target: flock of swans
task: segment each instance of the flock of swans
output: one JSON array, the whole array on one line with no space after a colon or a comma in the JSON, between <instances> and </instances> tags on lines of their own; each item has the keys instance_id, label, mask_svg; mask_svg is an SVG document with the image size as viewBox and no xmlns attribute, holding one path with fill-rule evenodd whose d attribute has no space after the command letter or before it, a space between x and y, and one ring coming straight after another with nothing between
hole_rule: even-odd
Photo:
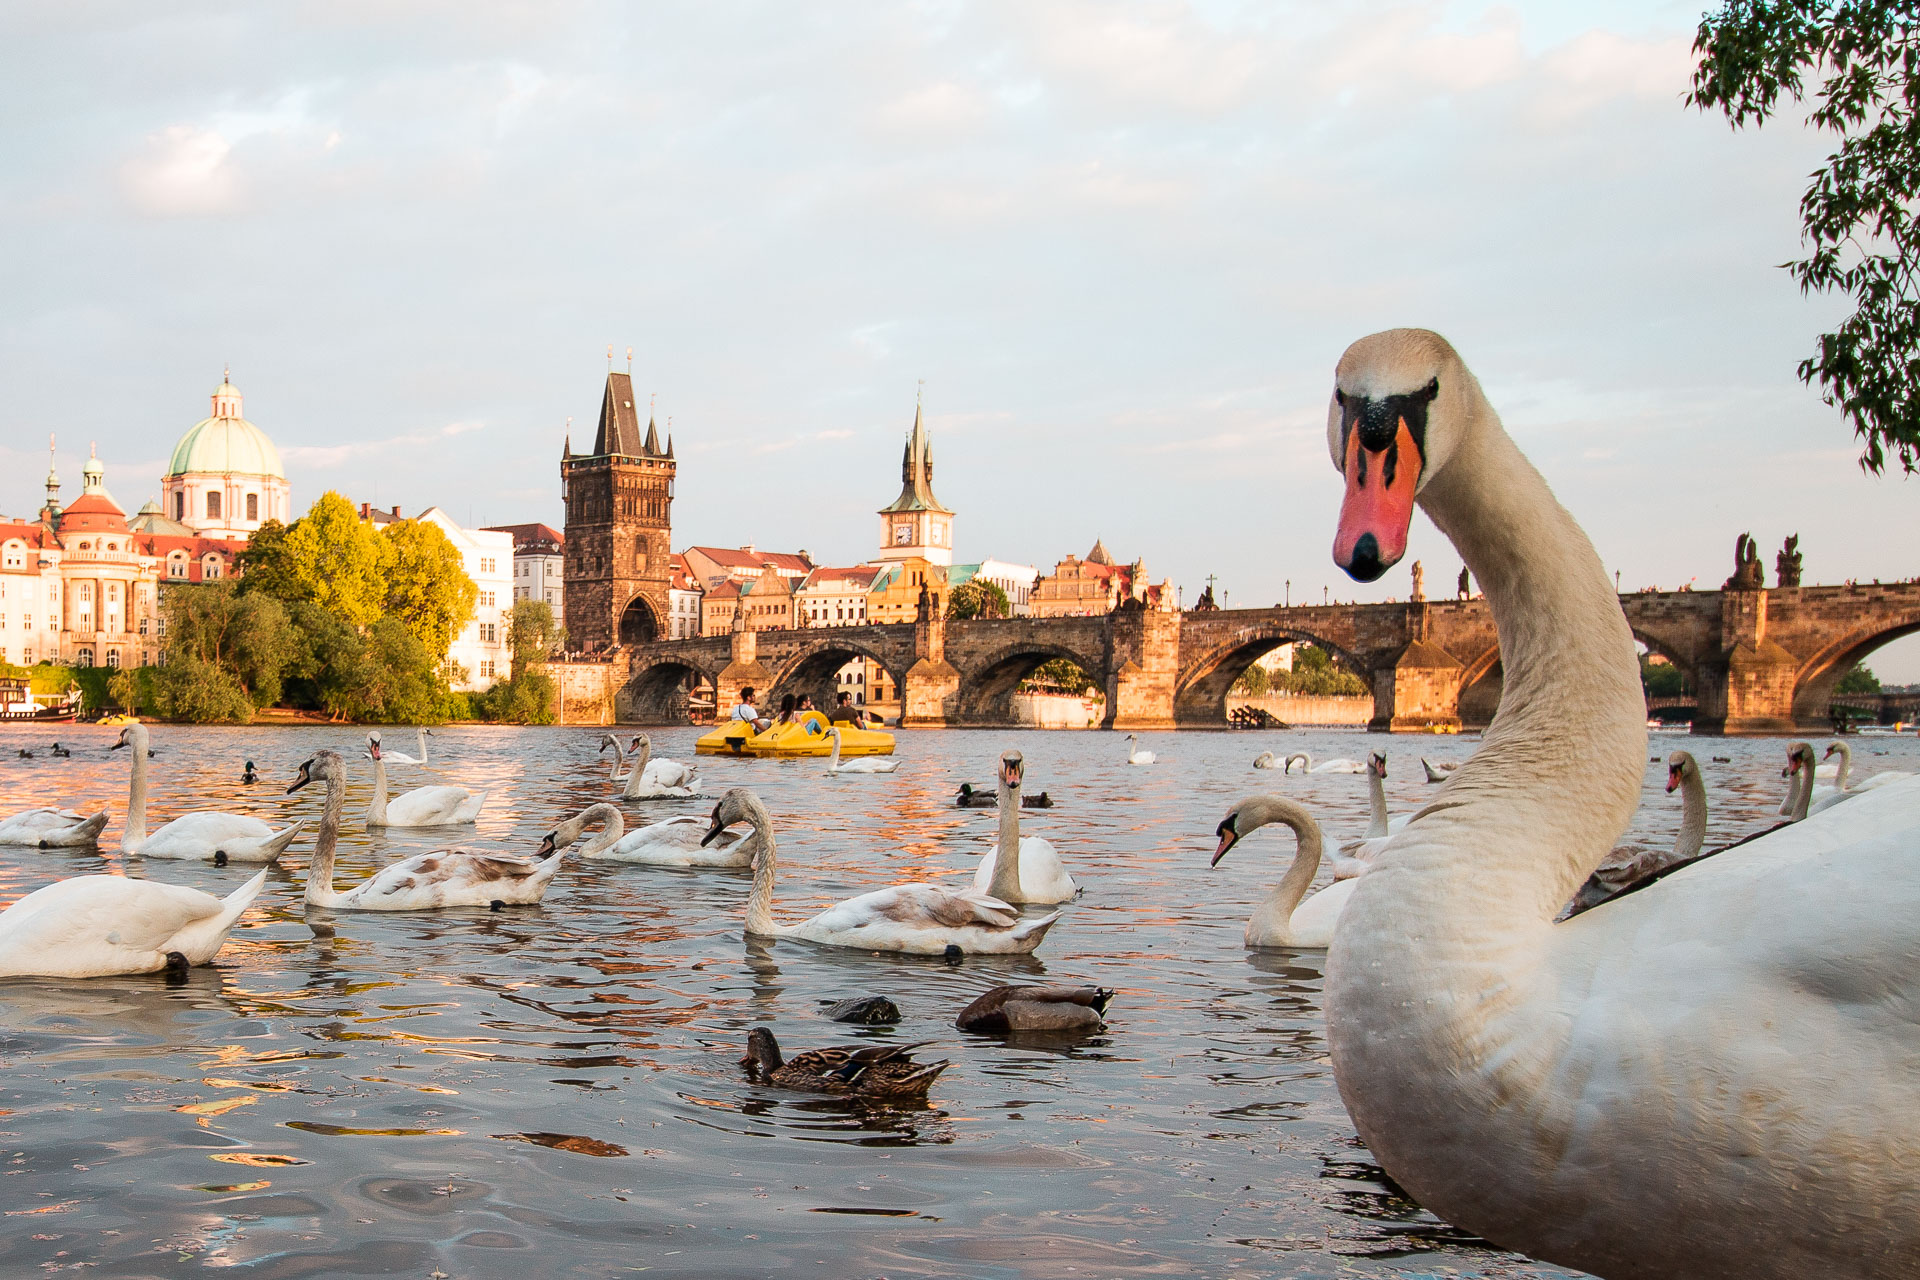
<instances>
[{"instance_id":1,"label":"flock of swans","mask_svg":"<svg viewBox=\"0 0 1920 1280\"><path fill-rule=\"evenodd\" d=\"M1333 884L1309 897L1325 839L1303 804L1264 794L1240 801L1218 822L1215 862L1258 828L1279 823L1296 832L1294 863L1247 925L1248 946L1327 947L1324 1013L1336 1084L1362 1140L1397 1183L1433 1212L1504 1247L1607 1277L1910 1276L1920 1255L1920 986L1920 778L1880 775L1854 785L1844 742L1826 779L1810 743L1791 746L1788 822L1703 856L1707 800L1696 761L1679 751L1665 763L1684 810L1675 846L1656 857L1614 847L1641 801L1647 741L1638 657L1613 586L1589 540L1509 436L1455 349L1433 332L1397 329L1357 341L1340 359L1328 412L1328 453L1345 481L1333 557L1354 578L1371 582L1404 555L1416 505L1451 540L1487 597L1499 630L1505 693L1478 752L1454 766L1425 763L1432 801L1400 818L1385 811L1385 760L1258 759L1255 767L1367 773L1373 824L1335 853ZM999 838L965 889L911 882L856 896L796 923L775 917L776 824L752 790L727 789L707 819L679 817L627 831L618 805L598 803L551 829L532 858L447 849L404 859L344 893L332 888L332 856L345 805L345 761L323 750L302 765L293 787L324 783L327 794L305 895L338 910L394 910L536 901L576 843L579 856L671 866L752 867L746 932L840 947L924 954L1033 951L1081 888L1051 845L1020 833L1025 762L1009 751L997 778ZM181 887L105 876L74 877L29 894L0 915L0 974L142 972L207 960L262 884L264 872L222 899ZM127 827L133 852L243 860L271 858L280 833L180 817L148 836L143 829L145 728L129 726L136 784ZM945 1066L839 1048L785 1058L769 1034L749 1042L752 1068L769 1078L854 1090L931 1079ZM981 1017L1098 1021L1110 991L1021 987ZM387 797L378 736L371 738L377 795L366 821L397 825L424 811L469 822L486 795ZM53 846L94 818L13 818L0 833ZM644 754L615 779L641 789L697 786ZM1128 764L1155 763L1129 734Z\"/></svg>"}]
</instances>

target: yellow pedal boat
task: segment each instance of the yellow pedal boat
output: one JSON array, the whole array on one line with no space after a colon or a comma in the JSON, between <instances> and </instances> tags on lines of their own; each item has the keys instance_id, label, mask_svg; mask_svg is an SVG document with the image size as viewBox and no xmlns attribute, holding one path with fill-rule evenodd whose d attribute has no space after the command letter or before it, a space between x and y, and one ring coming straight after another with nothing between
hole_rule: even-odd
<instances>
[{"instance_id":1,"label":"yellow pedal boat","mask_svg":"<svg viewBox=\"0 0 1920 1280\"><path fill-rule=\"evenodd\" d=\"M817 710L804 713L800 719L790 724L773 726L763 733L754 734L746 721L730 721L698 739L695 750L697 755L744 755L786 757L828 756L833 751L827 716ZM895 742L891 733L855 728L843 722L841 753L843 758L866 755L888 755L893 753Z\"/></svg>"}]
</instances>

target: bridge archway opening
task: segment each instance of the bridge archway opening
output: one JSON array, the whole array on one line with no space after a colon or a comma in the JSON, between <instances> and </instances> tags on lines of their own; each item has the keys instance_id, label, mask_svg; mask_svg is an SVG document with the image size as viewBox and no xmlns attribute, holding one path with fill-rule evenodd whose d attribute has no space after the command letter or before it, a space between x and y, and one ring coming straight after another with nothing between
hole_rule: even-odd
<instances>
[{"instance_id":1,"label":"bridge archway opening","mask_svg":"<svg viewBox=\"0 0 1920 1280\"><path fill-rule=\"evenodd\" d=\"M1357 712L1353 723L1365 725L1371 714L1372 689L1365 667L1354 655L1316 636L1303 632L1274 630L1247 637L1200 660L1184 673L1175 695L1175 722L1196 727L1222 727L1228 723L1228 698L1266 709L1285 720L1285 710L1273 708L1266 700L1279 693L1301 693L1325 697L1368 697L1368 711ZM1293 646L1292 664L1283 675L1264 668L1261 660L1288 646Z\"/></svg>"},{"instance_id":2,"label":"bridge archway opening","mask_svg":"<svg viewBox=\"0 0 1920 1280\"><path fill-rule=\"evenodd\" d=\"M1498 709L1503 693L1503 667L1497 645L1468 665L1462 681L1458 702L1458 712L1463 730L1483 730L1490 725Z\"/></svg>"},{"instance_id":3,"label":"bridge archway opening","mask_svg":"<svg viewBox=\"0 0 1920 1280\"><path fill-rule=\"evenodd\" d=\"M762 709L778 708L786 696L810 695L815 708L830 713L840 692L847 692L853 704L865 706L878 701L895 701L899 696L902 672L896 671L882 656L867 647L829 638L791 660L783 670L777 672L761 703Z\"/></svg>"},{"instance_id":4,"label":"bridge archway opening","mask_svg":"<svg viewBox=\"0 0 1920 1280\"><path fill-rule=\"evenodd\" d=\"M670 726L680 726L693 723L695 710L711 713L714 709L715 683L711 675L687 663L668 659L633 673L616 698L616 719L623 723Z\"/></svg>"},{"instance_id":5,"label":"bridge archway opening","mask_svg":"<svg viewBox=\"0 0 1920 1280\"><path fill-rule=\"evenodd\" d=\"M1920 633L1920 618L1865 636L1848 637L1804 666L1793 697L1793 717L1805 731L1825 731L1833 717L1832 700L1841 681L1875 652L1903 638Z\"/></svg>"},{"instance_id":6,"label":"bridge archway opening","mask_svg":"<svg viewBox=\"0 0 1920 1280\"><path fill-rule=\"evenodd\" d=\"M1690 724L1698 714L1698 703L1693 674L1689 668L1675 661L1658 646L1635 634L1635 641L1643 688L1649 708L1649 717L1673 725Z\"/></svg>"},{"instance_id":7,"label":"bridge archway opening","mask_svg":"<svg viewBox=\"0 0 1920 1280\"><path fill-rule=\"evenodd\" d=\"M658 616L649 601L642 595L636 595L627 605L621 614L617 631L618 641L622 644L646 644L661 638L661 629Z\"/></svg>"},{"instance_id":8,"label":"bridge archway opening","mask_svg":"<svg viewBox=\"0 0 1920 1280\"><path fill-rule=\"evenodd\" d=\"M962 681L954 723L999 726L1026 723L1021 714L1025 709L1041 727L1098 727L1105 694L1093 665L1083 656L1063 647L1027 645L991 656ZM1096 705L1091 717L1082 709L1090 698ZM1024 695L1025 706L1016 706L1015 698Z\"/></svg>"}]
</instances>

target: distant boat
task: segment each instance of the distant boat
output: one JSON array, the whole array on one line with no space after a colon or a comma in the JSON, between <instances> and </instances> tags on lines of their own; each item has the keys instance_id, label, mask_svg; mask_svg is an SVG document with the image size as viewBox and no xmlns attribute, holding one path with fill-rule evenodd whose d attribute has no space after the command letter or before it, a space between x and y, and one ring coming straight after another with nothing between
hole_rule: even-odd
<instances>
[{"instance_id":1,"label":"distant boat","mask_svg":"<svg viewBox=\"0 0 1920 1280\"><path fill-rule=\"evenodd\" d=\"M77 686L70 686L65 701L55 704L41 705L33 693L29 682L18 680L0 680L0 721L57 723L74 721L81 708L81 695Z\"/></svg>"}]
</instances>

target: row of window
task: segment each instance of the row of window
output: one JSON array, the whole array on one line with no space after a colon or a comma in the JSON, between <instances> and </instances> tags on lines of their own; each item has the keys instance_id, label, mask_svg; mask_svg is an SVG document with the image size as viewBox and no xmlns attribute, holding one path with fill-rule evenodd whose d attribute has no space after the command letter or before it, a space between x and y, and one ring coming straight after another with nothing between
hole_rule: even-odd
<instances>
[{"instance_id":1,"label":"row of window","mask_svg":"<svg viewBox=\"0 0 1920 1280\"><path fill-rule=\"evenodd\" d=\"M210 490L204 494L205 518L210 519L223 519L223 496L219 490ZM259 521L259 494L247 493L244 497L245 520L253 522ZM184 491L176 491L174 495L174 519L181 522L186 519Z\"/></svg>"}]
</instances>

